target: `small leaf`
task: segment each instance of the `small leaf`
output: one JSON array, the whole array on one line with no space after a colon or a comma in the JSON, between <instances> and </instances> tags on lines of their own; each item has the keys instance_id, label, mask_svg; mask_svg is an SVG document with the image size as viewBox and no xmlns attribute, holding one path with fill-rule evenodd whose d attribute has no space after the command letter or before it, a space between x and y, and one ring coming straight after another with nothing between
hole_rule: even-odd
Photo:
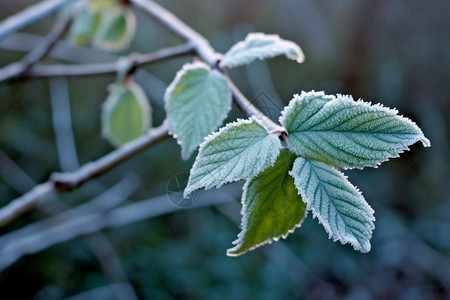
<instances>
[{"instance_id":1,"label":"small leaf","mask_svg":"<svg viewBox=\"0 0 450 300\"><path fill-rule=\"evenodd\" d=\"M296 154L308 159L317 160L340 168L362 168L366 166L376 166L392 157L396 157L410 146L419 140L423 142L424 146L430 146L430 142L423 134L420 128L412 121L404 117L397 115L397 111L384 107L380 104L372 105L361 100L355 101L349 96L337 95L337 97L327 96L322 92L312 92L307 93L303 92L299 95L295 95L288 106L283 110L280 122L288 132L288 141L290 149Z\"/></svg>"},{"instance_id":2,"label":"small leaf","mask_svg":"<svg viewBox=\"0 0 450 300\"><path fill-rule=\"evenodd\" d=\"M108 51L120 51L128 47L136 31L136 18L134 14L130 9L118 7L113 7L102 12L102 20L100 28L94 39L94 46L100 49Z\"/></svg>"},{"instance_id":3,"label":"small leaf","mask_svg":"<svg viewBox=\"0 0 450 300\"><path fill-rule=\"evenodd\" d=\"M90 43L94 35L98 30L100 25L101 19L100 13L96 11L91 9L88 5L84 5L78 8L79 10L75 17L69 33L69 40L73 43L79 45L84 45ZM74 9L78 9L75 6Z\"/></svg>"},{"instance_id":4,"label":"small leaf","mask_svg":"<svg viewBox=\"0 0 450 300\"><path fill-rule=\"evenodd\" d=\"M304 55L299 46L294 42L282 39L277 35L270 35L262 33L249 33L245 40L234 45L224 56L220 63L220 67L225 68L231 68L251 63L253 60L270 58L281 55L285 55L289 59L295 60L300 63L304 61Z\"/></svg>"},{"instance_id":5,"label":"small leaf","mask_svg":"<svg viewBox=\"0 0 450 300\"><path fill-rule=\"evenodd\" d=\"M239 120L224 127L217 132L207 137L200 147L199 153L192 168L187 186L184 193L184 197L188 197L190 193L200 188L208 189L215 186L217 188L226 183L253 177L262 171L275 163L276 159L280 152L281 144L279 137L273 134L269 134L260 121L253 117L248 120Z\"/></svg>"},{"instance_id":6,"label":"small leaf","mask_svg":"<svg viewBox=\"0 0 450 300\"><path fill-rule=\"evenodd\" d=\"M110 93L102 108L102 130L103 134L113 145L120 146L143 135L149 128L151 121L151 108L144 91L135 82L129 82L126 86L119 84L110 85Z\"/></svg>"},{"instance_id":7,"label":"small leaf","mask_svg":"<svg viewBox=\"0 0 450 300\"><path fill-rule=\"evenodd\" d=\"M175 78L166 91L165 95L166 109L168 116L169 125L182 149L182 155L183 159L187 159L203 140L208 135L219 127L226 116L231 107L231 92L227 82L223 75L219 72L215 70L211 70L206 64L199 62L190 64L186 64L177 74Z\"/></svg>"},{"instance_id":8,"label":"small leaf","mask_svg":"<svg viewBox=\"0 0 450 300\"><path fill-rule=\"evenodd\" d=\"M237 240L232 243L237 246L227 251L227 255L232 256L237 256L262 245L276 241L281 237L286 238L288 234L293 232L295 228L300 226L306 214L306 206L299 196L295 187L293 178L287 174L295 159L295 155L283 148L274 166L267 169L255 177L251 179L245 184L242 199L242 230L239 234Z\"/></svg>"},{"instance_id":9,"label":"small leaf","mask_svg":"<svg viewBox=\"0 0 450 300\"><path fill-rule=\"evenodd\" d=\"M317 218L334 241L339 240L342 244L351 243L354 249L364 253L369 252L371 247L370 241L374 227L374 211L367 203L358 189L351 184L343 174L334 168L323 163L298 157L294 163L293 169L289 173L294 179L296 187L304 202L307 202L307 209L313 211L313 216Z\"/></svg>"}]
</instances>

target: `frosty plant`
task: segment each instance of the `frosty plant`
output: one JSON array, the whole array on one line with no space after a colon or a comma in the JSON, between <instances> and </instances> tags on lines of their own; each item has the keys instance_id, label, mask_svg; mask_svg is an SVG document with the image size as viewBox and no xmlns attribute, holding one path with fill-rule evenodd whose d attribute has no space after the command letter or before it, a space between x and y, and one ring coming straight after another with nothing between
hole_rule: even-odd
<instances>
[{"instance_id":1,"label":"frosty plant","mask_svg":"<svg viewBox=\"0 0 450 300\"><path fill-rule=\"evenodd\" d=\"M195 162L191 170L184 197L199 189L208 189L239 180L245 180L242 197L242 230L227 255L236 256L262 245L288 236L295 228L300 226L308 211L312 212L333 240L351 244L355 250L368 253L375 219L373 211L358 189L349 182L341 170L377 166L390 158L395 158L418 140L430 147L430 142L414 122L398 114L396 110L343 95L328 95L324 92L298 91L283 110L277 125L249 102L227 75L227 70L261 59L282 56L299 63L303 62L304 56L299 46L278 36L261 33L251 33L224 54L217 53L202 36L156 3L146 0L93 0L77 2L65 14L73 19L68 38L73 43L93 46L102 50L117 52L126 49L132 40L136 27L136 20L133 10L138 8L186 41L185 45L168 48L146 55L132 54L112 63L78 66L65 65L54 68L37 64L50 50L64 30L58 27L44 44L22 62L0 72L0 81L17 76L37 77L94 75L104 73L117 73L117 81L109 86L110 93L102 108L102 133L118 149L74 172L53 174L48 182L39 185L25 195L0 210L0 225L4 225L32 207L48 193L71 190L111 169L123 161L161 140L170 132L181 146L181 156L186 160L199 148ZM185 54L195 54L194 61L183 66L165 92L165 106L167 117L161 126L152 129L151 107L145 93L133 77L133 72L143 64ZM233 103L244 113L245 117L221 127ZM55 0L53 9L71 0ZM0 25L0 38L11 29L2 30ZM80 229L80 234L86 234L90 229ZM10 27L17 29L25 22ZM47 6L41 10L49 11Z\"/></svg>"}]
</instances>

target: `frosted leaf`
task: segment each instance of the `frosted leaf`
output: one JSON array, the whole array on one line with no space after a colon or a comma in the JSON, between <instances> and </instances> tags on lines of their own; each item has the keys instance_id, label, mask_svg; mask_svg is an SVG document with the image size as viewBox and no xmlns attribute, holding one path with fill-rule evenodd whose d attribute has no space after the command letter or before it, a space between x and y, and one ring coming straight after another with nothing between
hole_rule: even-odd
<instances>
[{"instance_id":1,"label":"frosted leaf","mask_svg":"<svg viewBox=\"0 0 450 300\"><path fill-rule=\"evenodd\" d=\"M209 189L215 186L217 188L224 184L238 180L251 178L275 163L280 151L281 143L278 137L273 134L269 134L260 121L253 117L248 120L239 120L229 124L221 129L216 133L209 135L201 145L194 164L191 170L187 186L184 193L184 197L188 197L191 192L201 188Z\"/></svg>"},{"instance_id":2,"label":"frosted leaf","mask_svg":"<svg viewBox=\"0 0 450 300\"><path fill-rule=\"evenodd\" d=\"M374 227L374 211L367 203L358 189L351 184L343 174L334 168L321 162L308 160L298 156L294 163L293 169L289 173L294 179L295 185L307 207L319 221L334 241L338 240L343 244L350 243L355 249L364 253L369 252L371 247L370 241Z\"/></svg>"},{"instance_id":3,"label":"frosted leaf","mask_svg":"<svg viewBox=\"0 0 450 300\"><path fill-rule=\"evenodd\" d=\"M101 12L101 19L102 17L100 28L95 36L93 43L94 46L100 49L108 51L121 51L128 47L136 31L136 18L134 14L130 9L121 7L112 7Z\"/></svg>"},{"instance_id":4,"label":"frosted leaf","mask_svg":"<svg viewBox=\"0 0 450 300\"><path fill-rule=\"evenodd\" d=\"M295 159L295 155L286 149L282 149L280 154L274 165L250 180L245 184L242 199L242 230L239 234L237 240L232 243L237 246L227 251L227 255L232 256L237 256L262 245L276 241L280 238L286 238L288 234L293 232L295 228L300 226L306 214L306 206L299 196L295 187L293 178L287 174Z\"/></svg>"},{"instance_id":5,"label":"frosted leaf","mask_svg":"<svg viewBox=\"0 0 450 300\"><path fill-rule=\"evenodd\" d=\"M223 75L219 72L200 62L190 64L186 64L177 74L175 78L166 91L164 98L170 128L176 138L182 149L182 155L183 159L187 159L203 140L208 135L218 128L222 123L231 107L231 91Z\"/></svg>"},{"instance_id":6,"label":"frosted leaf","mask_svg":"<svg viewBox=\"0 0 450 300\"><path fill-rule=\"evenodd\" d=\"M270 35L262 33L249 33L245 40L237 43L226 53L220 63L220 67L225 68L231 68L251 63L253 61L259 59L265 59L281 55L285 55L289 59L295 60L300 63L304 61L304 54L298 45L294 42L282 39L277 35Z\"/></svg>"},{"instance_id":7,"label":"frosted leaf","mask_svg":"<svg viewBox=\"0 0 450 300\"><path fill-rule=\"evenodd\" d=\"M334 96L327 96L322 92L313 91L294 96L289 105L283 110L280 122L288 132L288 141L290 149L296 154L306 158L321 161L337 167L348 168L362 168L366 166L375 166L393 157L397 157L411 145L420 140L426 146L430 146L430 142L423 134L421 130L415 123L408 119L398 115L396 110L387 108L379 104L374 105L361 100L355 101L349 96L338 95Z\"/></svg>"},{"instance_id":8,"label":"frosted leaf","mask_svg":"<svg viewBox=\"0 0 450 300\"><path fill-rule=\"evenodd\" d=\"M132 81L125 85L119 84L114 84L109 87L110 93L107 99L102 106L102 133L113 145L120 146L143 135L148 129L151 123L151 108L148 100L144 92L141 87Z\"/></svg>"}]
</instances>

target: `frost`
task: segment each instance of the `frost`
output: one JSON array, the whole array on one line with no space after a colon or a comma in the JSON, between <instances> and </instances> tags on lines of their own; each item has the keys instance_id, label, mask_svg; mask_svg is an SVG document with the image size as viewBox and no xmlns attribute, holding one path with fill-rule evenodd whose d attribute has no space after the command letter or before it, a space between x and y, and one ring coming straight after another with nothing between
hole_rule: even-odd
<instances>
[{"instance_id":1,"label":"frost","mask_svg":"<svg viewBox=\"0 0 450 300\"><path fill-rule=\"evenodd\" d=\"M277 35L269 35L262 33L250 33L245 40L234 45L224 56L224 57L220 63L220 67L225 68L231 68L251 63L253 61L259 59L265 59L281 55L285 55L289 59L295 60L300 63L304 61L304 55L299 46L293 42L282 39Z\"/></svg>"},{"instance_id":2,"label":"frost","mask_svg":"<svg viewBox=\"0 0 450 300\"><path fill-rule=\"evenodd\" d=\"M109 87L110 93L107 99L102 106L102 133L114 146L119 146L137 138L146 132L151 123L151 107L145 93L140 86L133 81L129 81L126 85L114 84Z\"/></svg>"},{"instance_id":3,"label":"frost","mask_svg":"<svg viewBox=\"0 0 450 300\"><path fill-rule=\"evenodd\" d=\"M165 105L168 116L169 126L171 131L181 146L183 159L187 159L205 138L209 134L218 128L227 114L231 107L231 92L226 80L222 74L215 70L211 70L209 66L200 62L185 65L177 74L175 78L165 92Z\"/></svg>"},{"instance_id":4,"label":"frost","mask_svg":"<svg viewBox=\"0 0 450 300\"><path fill-rule=\"evenodd\" d=\"M343 244L349 243L353 245L354 249L364 253L370 251L370 241L374 227L374 211L367 203L358 189L351 184L343 174L334 168L323 163L298 157L294 163L293 169L289 173L294 179L295 185L307 207L325 228L334 241L338 240Z\"/></svg>"},{"instance_id":5,"label":"frost","mask_svg":"<svg viewBox=\"0 0 450 300\"><path fill-rule=\"evenodd\" d=\"M410 146L419 140L423 142L424 146L429 146L430 142L423 134L421 130L413 121L398 115L396 110L387 108L379 104L373 105L362 100L354 101L351 96L326 96L323 92L316 93L315 91L294 96L290 103L284 110L279 122L284 126L288 133L288 140L291 150L297 154L306 158L321 161L337 167L348 168L362 168L366 166L376 166L392 157L396 157Z\"/></svg>"},{"instance_id":6,"label":"frost","mask_svg":"<svg viewBox=\"0 0 450 300\"><path fill-rule=\"evenodd\" d=\"M226 183L249 178L255 176L260 172L274 164L280 152L281 144L277 135L269 134L259 120L253 117L248 120L239 120L229 124L218 131L218 132L208 136L200 146L199 153L192 168L187 186L183 195L186 197L192 192L200 188L208 189L215 186L217 188Z\"/></svg>"},{"instance_id":7,"label":"frost","mask_svg":"<svg viewBox=\"0 0 450 300\"><path fill-rule=\"evenodd\" d=\"M294 184L294 180L288 175L288 171L292 166L295 156L286 149L282 149L280 154L274 165L250 180L244 185L244 190L242 198L242 230L239 234L237 240L233 242L235 247L227 251L227 255L232 256L237 256L263 245L286 237L300 226L306 215L306 206L298 195Z\"/></svg>"}]
</instances>

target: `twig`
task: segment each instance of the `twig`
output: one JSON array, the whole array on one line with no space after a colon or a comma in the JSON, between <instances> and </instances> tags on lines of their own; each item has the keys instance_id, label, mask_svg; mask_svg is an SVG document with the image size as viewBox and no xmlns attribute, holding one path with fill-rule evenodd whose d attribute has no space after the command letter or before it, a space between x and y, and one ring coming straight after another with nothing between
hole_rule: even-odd
<instances>
[{"instance_id":1,"label":"twig","mask_svg":"<svg viewBox=\"0 0 450 300\"><path fill-rule=\"evenodd\" d=\"M47 0L31 6L15 15L9 17L0 22L0 40L9 34L41 19L42 19L55 11L75 0Z\"/></svg>"},{"instance_id":2,"label":"twig","mask_svg":"<svg viewBox=\"0 0 450 300\"><path fill-rule=\"evenodd\" d=\"M11 78L19 76L26 73L31 67L47 55L51 50L58 40L64 33L69 27L72 21L72 15L69 15L60 22L57 22L56 24L40 45L32 51L20 61L9 65L1 69L0 70L0 82L4 81Z\"/></svg>"},{"instance_id":3,"label":"twig","mask_svg":"<svg viewBox=\"0 0 450 300\"><path fill-rule=\"evenodd\" d=\"M0 209L0 227L7 224L21 215L35 207L39 200L53 193L71 190L81 185L85 182L102 174L108 171L122 162L137 154L160 141L168 137L168 127L165 121L161 126L150 130L147 134L137 139L126 144L120 148L102 157L96 161L84 165L76 171L65 173L53 173L49 181L38 185L28 192Z\"/></svg>"},{"instance_id":4,"label":"twig","mask_svg":"<svg viewBox=\"0 0 450 300\"><path fill-rule=\"evenodd\" d=\"M206 39L183 22L170 12L152 1L146 0L129 0L129 3L140 9L155 19L178 36L184 39L191 44L199 57L213 68L215 68L223 72L218 66L218 63L222 55L218 53L214 50ZM239 90L227 76L227 80L232 90L234 102L242 111L248 117L255 115L261 120L269 131L281 134L284 130L283 128L275 123L259 111Z\"/></svg>"},{"instance_id":5,"label":"twig","mask_svg":"<svg viewBox=\"0 0 450 300\"><path fill-rule=\"evenodd\" d=\"M118 63L117 62L79 65L51 65L47 66L41 65L36 65L23 74L28 77L43 77L66 76L80 76L95 75L111 73L116 73L118 69ZM165 48L149 54L141 54L135 53L127 57L130 62L132 67L135 68L139 66L187 54L193 51L192 45L188 44Z\"/></svg>"},{"instance_id":6,"label":"twig","mask_svg":"<svg viewBox=\"0 0 450 300\"><path fill-rule=\"evenodd\" d=\"M70 240L76 237L100 231L105 228L116 227L120 227L132 223L180 210L181 208L174 205L170 202L167 195L163 195L158 197L142 201L117 208L105 213L97 212L88 214L72 213L68 213L64 221L57 225L42 229L39 223L29 226L35 226L38 228L26 229L33 234L24 235L19 232L17 237L11 236L8 238L11 242L0 249L0 270L3 270L25 255L38 252L59 243ZM209 201L199 201L193 208L216 205L233 201L237 195L233 195L233 188L229 186L222 188L219 194L215 191L207 191L201 195L205 198ZM88 206L85 210L89 210Z\"/></svg>"}]
</instances>

